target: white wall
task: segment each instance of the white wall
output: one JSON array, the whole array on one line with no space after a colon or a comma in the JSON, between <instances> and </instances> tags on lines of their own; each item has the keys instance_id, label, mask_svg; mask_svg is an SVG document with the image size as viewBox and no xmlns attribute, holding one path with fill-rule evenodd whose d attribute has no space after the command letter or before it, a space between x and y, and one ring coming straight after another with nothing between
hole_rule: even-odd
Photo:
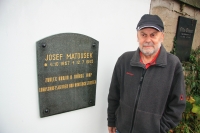
<instances>
[{"instance_id":1,"label":"white wall","mask_svg":"<svg viewBox=\"0 0 200 133\"><path fill-rule=\"evenodd\" d=\"M150 0L0 0L0 133L107 133L107 117L106 113L107 105L107 96L111 77L114 65L117 59L123 52L137 49L136 29L135 29L138 21L142 15L149 12L150 4ZM99 41L99 56L97 82L96 105L92 107L42 118L39 115L39 105L37 85L36 51L36 41L44 38L48 36L60 33L68 33L66 32L80 33L91 37Z\"/></svg>"}]
</instances>

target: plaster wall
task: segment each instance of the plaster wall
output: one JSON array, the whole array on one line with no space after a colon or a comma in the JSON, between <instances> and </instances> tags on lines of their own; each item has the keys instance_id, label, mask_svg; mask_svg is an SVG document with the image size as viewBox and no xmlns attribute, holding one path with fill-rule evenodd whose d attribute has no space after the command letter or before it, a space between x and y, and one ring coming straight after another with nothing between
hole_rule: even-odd
<instances>
[{"instance_id":1,"label":"plaster wall","mask_svg":"<svg viewBox=\"0 0 200 133\"><path fill-rule=\"evenodd\" d=\"M138 46L136 35L136 26L140 18L144 14L149 13L150 4L150 0L92 0L0 0L0 133L107 133L107 98L112 72L116 61L119 56L126 51L136 50ZM36 56L36 42L41 39L58 33L77 33L89 36L99 41L99 52L97 77L96 100L96 106L69 112L42 118L39 115L39 105L37 79Z\"/></svg>"}]
</instances>

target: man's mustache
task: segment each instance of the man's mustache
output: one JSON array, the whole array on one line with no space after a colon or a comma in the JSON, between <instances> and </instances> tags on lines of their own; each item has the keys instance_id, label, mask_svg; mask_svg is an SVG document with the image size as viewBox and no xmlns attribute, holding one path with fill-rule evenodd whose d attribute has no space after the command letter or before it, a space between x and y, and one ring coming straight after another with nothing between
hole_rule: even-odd
<instances>
[{"instance_id":1,"label":"man's mustache","mask_svg":"<svg viewBox=\"0 0 200 133\"><path fill-rule=\"evenodd\" d=\"M153 46L155 45L151 42L149 43L144 43L143 46Z\"/></svg>"}]
</instances>

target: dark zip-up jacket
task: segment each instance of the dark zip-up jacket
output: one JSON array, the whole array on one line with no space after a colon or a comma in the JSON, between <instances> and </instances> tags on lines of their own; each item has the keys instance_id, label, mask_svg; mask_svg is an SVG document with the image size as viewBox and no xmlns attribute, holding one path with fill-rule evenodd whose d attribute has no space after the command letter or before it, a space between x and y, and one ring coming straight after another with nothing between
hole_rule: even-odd
<instances>
[{"instance_id":1,"label":"dark zip-up jacket","mask_svg":"<svg viewBox=\"0 0 200 133\"><path fill-rule=\"evenodd\" d=\"M140 63L140 59L139 50L125 53L119 57L114 69L108 97L108 127L116 127L122 133L165 133L178 124L181 119L185 106L186 100L184 78L181 64L178 58L172 54L166 52L163 46L161 46L160 53L156 60L156 63L152 65L147 69L145 68L144 64Z\"/></svg>"}]
</instances>

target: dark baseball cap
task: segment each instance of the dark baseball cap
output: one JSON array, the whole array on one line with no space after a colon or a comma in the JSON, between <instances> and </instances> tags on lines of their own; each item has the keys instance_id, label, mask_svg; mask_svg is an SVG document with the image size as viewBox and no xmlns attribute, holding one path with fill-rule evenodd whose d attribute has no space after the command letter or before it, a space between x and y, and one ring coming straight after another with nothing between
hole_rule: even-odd
<instances>
[{"instance_id":1,"label":"dark baseball cap","mask_svg":"<svg viewBox=\"0 0 200 133\"><path fill-rule=\"evenodd\" d=\"M157 29L157 30L162 32L163 30L164 32L164 27L163 23L161 19L158 15L154 15L146 14L142 16L138 24L136 29L139 30L143 29L144 28L149 28L149 27Z\"/></svg>"}]
</instances>

